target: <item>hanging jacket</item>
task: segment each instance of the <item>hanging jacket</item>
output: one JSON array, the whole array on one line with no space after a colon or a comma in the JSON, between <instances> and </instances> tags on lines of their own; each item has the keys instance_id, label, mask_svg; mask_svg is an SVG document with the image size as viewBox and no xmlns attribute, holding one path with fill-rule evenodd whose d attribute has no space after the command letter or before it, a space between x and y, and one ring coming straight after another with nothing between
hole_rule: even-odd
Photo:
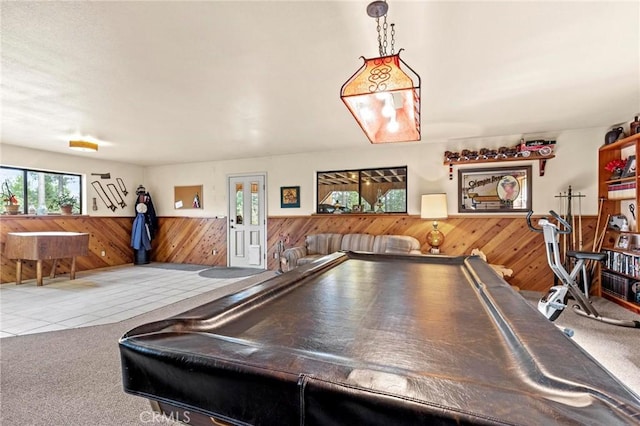
<instances>
[{"instance_id":1,"label":"hanging jacket","mask_svg":"<svg viewBox=\"0 0 640 426\"><path fill-rule=\"evenodd\" d=\"M134 221L132 228L131 245L135 250L139 250L143 249L147 250L151 250L151 244L149 236L149 231L147 227L145 215L142 213L138 213Z\"/></svg>"},{"instance_id":2,"label":"hanging jacket","mask_svg":"<svg viewBox=\"0 0 640 426\"><path fill-rule=\"evenodd\" d=\"M144 201L147 206L147 211L145 215L146 222L149 228L150 239L154 239L156 231L158 227L158 221L155 209L150 195L147 191L144 195L145 195L145 201Z\"/></svg>"}]
</instances>

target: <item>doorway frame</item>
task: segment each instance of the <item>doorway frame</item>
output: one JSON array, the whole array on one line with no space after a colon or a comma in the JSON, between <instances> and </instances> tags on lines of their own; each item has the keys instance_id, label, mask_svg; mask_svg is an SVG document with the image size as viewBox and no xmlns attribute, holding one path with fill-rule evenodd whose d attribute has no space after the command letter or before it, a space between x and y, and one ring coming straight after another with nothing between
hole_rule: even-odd
<instances>
[{"instance_id":1,"label":"doorway frame","mask_svg":"<svg viewBox=\"0 0 640 426\"><path fill-rule=\"evenodd\" d=\"M226 245L227 257L226 261L227 267L230 267L231 259L231 225L230 220L232 213L235 217L235 211L231 212L231 196L230 183L232 178L241 178L262 177L264 184L264 189L263 206L260 207L264 209L264 219L261 243L264 248L263 252L264 270L268 270L268 260L267 256L268 250L267 244L268 240L268 228L267 224L268 220L268 180L267 171L262 172L244 173L228 173L225 178L226 182L226 192L227 198L226 231L227 243Z\"/></svg>"}]
</instances>

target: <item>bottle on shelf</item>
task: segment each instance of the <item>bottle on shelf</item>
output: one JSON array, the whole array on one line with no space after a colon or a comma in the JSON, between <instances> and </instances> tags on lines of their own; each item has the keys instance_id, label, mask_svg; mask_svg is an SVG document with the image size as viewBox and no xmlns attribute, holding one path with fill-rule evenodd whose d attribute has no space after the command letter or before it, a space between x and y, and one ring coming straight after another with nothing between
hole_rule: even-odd
<instances>
[{"instance_id":1,"label":"bottle on shelf","mask_svg":"<svg viewBox=\"0 0 640 426\"><path fill-rule=\"evenodd\" d=\"M629 134L630 136L635 134L640 133L640 124L639 117L637 114L634 119L635 120L630 123L630 129Z\"/></svg>"}]
</instances>

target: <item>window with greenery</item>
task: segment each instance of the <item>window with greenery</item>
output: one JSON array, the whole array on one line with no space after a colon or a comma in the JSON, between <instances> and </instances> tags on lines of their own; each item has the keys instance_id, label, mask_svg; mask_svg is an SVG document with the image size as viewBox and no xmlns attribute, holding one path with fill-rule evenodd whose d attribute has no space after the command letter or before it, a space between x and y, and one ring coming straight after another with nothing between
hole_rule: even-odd
<instances>
[{"instance_id":1,"label":"window with greenery","mask_svg":"<svg viewBox=\"0 0 640 426\"><path fill-rule=\"evenodd\" d=\"M407 166L397 167L354 170L325 171L317 172L317 213L407 213Z\"/></svg>"},{"instance_id":2,"label":"window with greenery","mask_svg":"<svg viewBox=\"0 0 640 426\"><path fill-rule=\"evenodd\" d=\"M0 180L2 184L2 205L0 209L0 213L4 214L8 213L12 205L18 205L18 213L25 214L38 214L61 213L66 205L72 205L72 213L82 213L82 202L81 197L82 179L81 175L67 174L49 171L41 171L0 166Z\"/></svg>"}]
</instances>

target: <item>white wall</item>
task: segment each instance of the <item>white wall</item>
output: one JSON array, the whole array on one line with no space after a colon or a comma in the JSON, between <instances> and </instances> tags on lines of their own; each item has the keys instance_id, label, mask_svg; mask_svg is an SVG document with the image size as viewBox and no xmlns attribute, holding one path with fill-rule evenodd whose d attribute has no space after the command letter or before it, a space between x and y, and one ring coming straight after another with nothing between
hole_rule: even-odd
<instances>
[{"instance_id":1,"label":"white wall","mask_svg":"<svg viewBox=\"0 0 640 426\"><path fill-rule=\"evenodd\" d=\"M126 201L127 207L111 212L98 197L98 211L91 210L91 199L97 196L92 186L88 185L85 210L90 215L134 216L135 188L142 183L150 193L159 216L227 216L227 175L236 174L267 173L268 215L307 215L315 212L315 175L316 171L381 167L408 166L408 214L419 214L420 194L432 192L447 192L450 215L457 215L457 168L509 166L524 164L533 164L533 208L536 213L545 214L551 209L560 210L557 195L566 192L570 184L574 193L584 194L581 205L583 215L596 215L598 207L597 196L597 150L603 144L606 127L563 131L556 136L556 157L547 162L545 176L539 177L538 161L454 166L454 180L449 180L447 166L443 164L444 150L459 151L463 149L495 148L517 144L520 135L480 140L462 140L437 143L413 143L374 145L366 143L358 149L225 161L199 162L146 168L128 164L97 160L90 155L81 157L34 150L2 144L1 163L5 165L85 174L87 184L94 180L99 180L106 189L106 183L115 183L116 176L123 179L129 192ZM202 197L203 209L174 209L174 186L184 186L203 185ZM280 186L301 186L301 208L280 209ZM111 173L111 180L98 179L90 173Z\"/></svg>"},{"instance_id":2,"label":"white wall","mask_svg":"<svg viewBox=\"0 0 640 426\"><path fill-rule=\"evenodd\" d=\"M267 173L268 199L268 212L269 216L288 215L307 215L315 212L315 175L316 171L401 166L408 165L408 210L410 214L419 214L420 195L429 192L444 192L448 194L449 211L451 215L457 215L457 167L489 167L533 164L533 208L536 213L547 213L550 209L559 210L559 199L554 196L567 191L570 184L573 192L585 195L582 199L582 214L597 215L597 149L603 144L606 128L578 129L557 134L556 157L547 162L545 176L539 177L538 160L520 163L492 163L477 165L454 166L454 180L449 180L448 167L443 164L444 150L459 151L463 149L495 148L517 144L519 136L471 141L451 141L444 143L415 143L375 145L365 144L359 149L268 157L242 160L194 163L146 168L145 184L152 196L159 216L227 216L227 175L235 174ZM202 210L175 210L173 206L173 186L204 185ZM301 205L299 209L280 209L279 191L281 186L301 186Z\"/></svg>"},{"instance_id":3,"label":"white wall","mask_svg":"<svg viewBox=\"0 0 640 426\"><path fill-rule=\"evenodd\" d=\"M68 155L24 148L18 146L2 144L0 148L0 161L2 165L78 174L83 175L84 180L87 184L83 194L83 210L86 214L94 216L135 216L135 188L144 182L144 168L141 166L95 159L96 154L88 153L82 156ZM124 199L126 206L122 209L118 203L115 211L108 209L98 196L90 182L98 180L110 196L109 190L106 185L111 182L117 186L115 178L120 177L125 184L128 194ZM91 173L110 173L112 179L102 179L98 176L92 176ZM92 210L92 197L98 197L96 202L98 210Z\"/></svg>"}]
</instances>

